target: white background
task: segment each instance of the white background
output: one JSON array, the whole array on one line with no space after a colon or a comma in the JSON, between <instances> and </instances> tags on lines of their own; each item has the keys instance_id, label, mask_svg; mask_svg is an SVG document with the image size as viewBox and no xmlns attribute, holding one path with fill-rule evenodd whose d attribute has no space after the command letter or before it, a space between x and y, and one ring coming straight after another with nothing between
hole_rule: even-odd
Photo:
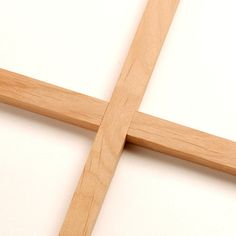
<instances>
[{"instance_id":1,"label":"white background","mask_svg":"<svg viewBox=\"0 0 236 236\"><path fill-rule=\"evenodd\" d=\"M146 4L145 0L89 0L37 0L0 0L0 67L7 69L99 98L109 100L138 23ZM210 236L235 236L236 188L236 177L127 144L113 180L100 215L94 230L93 236ZM234 0L182 0L140 109L144 112L236 141L236 59L236 4ZM95 134L85 130L5 105L0 104L0 236L54 236L58 233Z\"/></svg>"}]
</instances>

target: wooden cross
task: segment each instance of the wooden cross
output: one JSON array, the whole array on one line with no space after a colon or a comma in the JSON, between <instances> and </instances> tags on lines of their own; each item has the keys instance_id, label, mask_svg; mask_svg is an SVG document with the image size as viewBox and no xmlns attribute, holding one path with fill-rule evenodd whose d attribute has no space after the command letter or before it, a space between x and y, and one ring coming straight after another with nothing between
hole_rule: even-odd
<instances>
[{"instance_id":1,"label":"wooden cross","mask_svg":"<svg viewBox=\"0 0 236 236\"><path fill-rule=\"evenodd\" d=\"M77 187L60 233L61 236L86 236L90 235L108 189L126 141L147 148L174 156L225 172L236 175L236 143L231 141L208 134L142 113L137 111L145 91L147 85L178 4L179 0L149 0L149 1L123 68L109 103L98 99L74 92L1 69L0 74L0 101L27 110L88 129L98 131Z\"/></svg>"}]
</instances>

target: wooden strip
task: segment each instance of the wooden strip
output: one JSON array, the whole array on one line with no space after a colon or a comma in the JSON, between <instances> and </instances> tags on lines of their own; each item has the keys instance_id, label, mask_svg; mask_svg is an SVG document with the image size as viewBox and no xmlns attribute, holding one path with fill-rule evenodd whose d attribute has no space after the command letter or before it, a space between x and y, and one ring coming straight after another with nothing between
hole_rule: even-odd
<instances>
[{"instance_id":1,"label":"wooden strip","mask_svg":"<svg viewBox=\"0 0 236 236\"><path fill-rule=\"evenodd\" d=\"M60 233L61 236L86 236L91 235L94 225L119 160L126 138L127 132L135 112L138 108L141 102L146 87L151 75L163 42L175 11L177 5L177 1L155 0L150 0L148 4L132 45L118 81L115 88L110 102L105 113L94 142L92 148L70 206Z\"/></svg>"},{"instance_id":2,"label":"wooden strip","mask_svg":"<svg viewBox=\"0 0 236 236\"><path fill-rule=\"evenodd\" d=\"M97 130L100 125L103 116L106 109L107 103L98 99L97 99L68 90L37 80L5 70L0 69L0 101L24 109L69 123L92 130Z\"/></svg>"},{"instance_id":3,"label":"wooden strip","mask_svg":"<svg viewBox=\"0 0 236 236\"><path fill-rule=\"evenodd\" d=\"M225 172L236 175L236 142L228 140L180 125L161 119L137 112L131 124L128 134L127 141L146 148L161 152L189 161L199 164Z\"/></svg>"},{"instance_id":4,"label":"wooden strip","mask_svg":"<svg viewBox=\"0 0 236 236\"><path fill-rule=\"evenodd\" d=\"M140 146L165 153L186 160L223 171L231 174L236 175L236 143L231 141L208 134L167 121L138 112L136 112L128 132L127 141ZM36 80L14 73L0 69L0 101L15 106L72 124L97 131L100 125L108 104L107 102L84 95Z\"/></svg>"}]
</instances>

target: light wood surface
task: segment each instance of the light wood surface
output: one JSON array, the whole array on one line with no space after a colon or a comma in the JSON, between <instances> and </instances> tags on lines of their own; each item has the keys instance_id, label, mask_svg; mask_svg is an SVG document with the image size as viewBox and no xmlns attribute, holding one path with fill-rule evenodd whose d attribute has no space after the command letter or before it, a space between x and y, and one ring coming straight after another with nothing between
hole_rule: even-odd
<instances>
[{"instance_id":1,"label":"light wood surface","mask_svg":"<svg viewBox=\"0 0 236 236\"><path fill-rule=\"evenodd\" d=\"M127 141L146 148L161 152L186 160L225 172L236 175L236 142L228 140L193 129L142 113L137 112L131 124L128 134Z\"/></svg>"},{"instance_id":2,"label":"light wood surface","mask_svg":"<svg viewBox=\"0 0 236 236\"><path fill-rule=\"evenodd\" d=\"M4 103L24 109L59 120L92 130L97 130L101 122L103 116L106 109L107 103L98 99L87 96L37 80L15 73L0 68L0 101Z\"/></svg>"},{"instance_id":3,"label":"light wood surface","mask_svg":"<svg viewBox=\"0 0 236 236\"><path fill-rule=\"evenodd\" d=\"M134 116L127 134L127 141L134 144L157 151L161 152L193 162L235 175L236 175L236 142L231 141L202 132L152 116L138 112ZM21 108L49 117L92 130L97 131L100 125L108 103L104 101L97 99L36 80L32 79L28 77L0 69L0 101Z\"/></svg>"},{"instance_id":4,"label":"light wood surface","mask_svg":"<svg viewBox=\"0 0 236 236\"><path fill-rule=\"evenodd\" d=\"M177 6L177 1L154 0L150 0L147 5L146 9L122 70L120 77L113 92L112 97L108 105L98 131L83 172L75 192L60 233L61 236L90 236L96 220L113 176L125 143L128 130L134 114L138 108L140 104L148 82L150 78L162 45Z\"/></svg>"},{"instance_id":5,"label":"light wood surface","mask_svg":"<svg viewBox=\"0 0 236 236\"><path fill-rule=\"evenodd\" d=\"M78 235L86 236L91 235L94 224L98 215L124 146L125 141L147 148L158 151L232 174L236 176L236 143L232 141L211 135L142 113L137 111L165 37L179 0L150 0L129 53L111 100L109 103L101 100L65 89L15 73L0 69L0 102L8 104L88 129L98 131L79 183L76 190L60 233L61 236L71 236Z\"/></svg>"}]
</instances>

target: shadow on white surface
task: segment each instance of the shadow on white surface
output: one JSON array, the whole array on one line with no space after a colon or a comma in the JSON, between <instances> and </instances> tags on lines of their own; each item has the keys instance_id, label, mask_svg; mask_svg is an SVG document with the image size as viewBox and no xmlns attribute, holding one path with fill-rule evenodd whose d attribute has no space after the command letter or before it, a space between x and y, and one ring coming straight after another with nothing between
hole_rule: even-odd
<instances>
[{"instance_id":1,"label":"shadow on white surface","mask_svg":"<svg viewBox=\"0 0 236 236\"><path fill-rule=\"evenodd\" d=\"M220 182L224 182L227 184L233 184L235 188L236 186L236 177L232 175L216 170L206 167L187 161L161 153L156 152L143 148L130 144L126 144L126 150L129 154L131 152L136 154L137 159L144 159L150 162L155 162L166 165L175 167L180 172L187 174L188 172L192 174L202 175L204 177L220 181Z\"/></svg>"},{"instance_id":2,"label":"shadow on white surface","mask_svg":"<svg viewBox=\"0 0 236 236\"><path fill-rule=\"evenodd\" d=\"M83 135L83 137L89 140L91 140L94 136L94 132L89 131L63 122L34 113L17 108L16 107L3 104L0 103L0 111L2 116L5 112L5 114L16 117L20 117L22 119L31 121L29 122L31 123L40 124L44 126L63 131L68 132L75 135Z\"/></svg>"}]
</instances>

